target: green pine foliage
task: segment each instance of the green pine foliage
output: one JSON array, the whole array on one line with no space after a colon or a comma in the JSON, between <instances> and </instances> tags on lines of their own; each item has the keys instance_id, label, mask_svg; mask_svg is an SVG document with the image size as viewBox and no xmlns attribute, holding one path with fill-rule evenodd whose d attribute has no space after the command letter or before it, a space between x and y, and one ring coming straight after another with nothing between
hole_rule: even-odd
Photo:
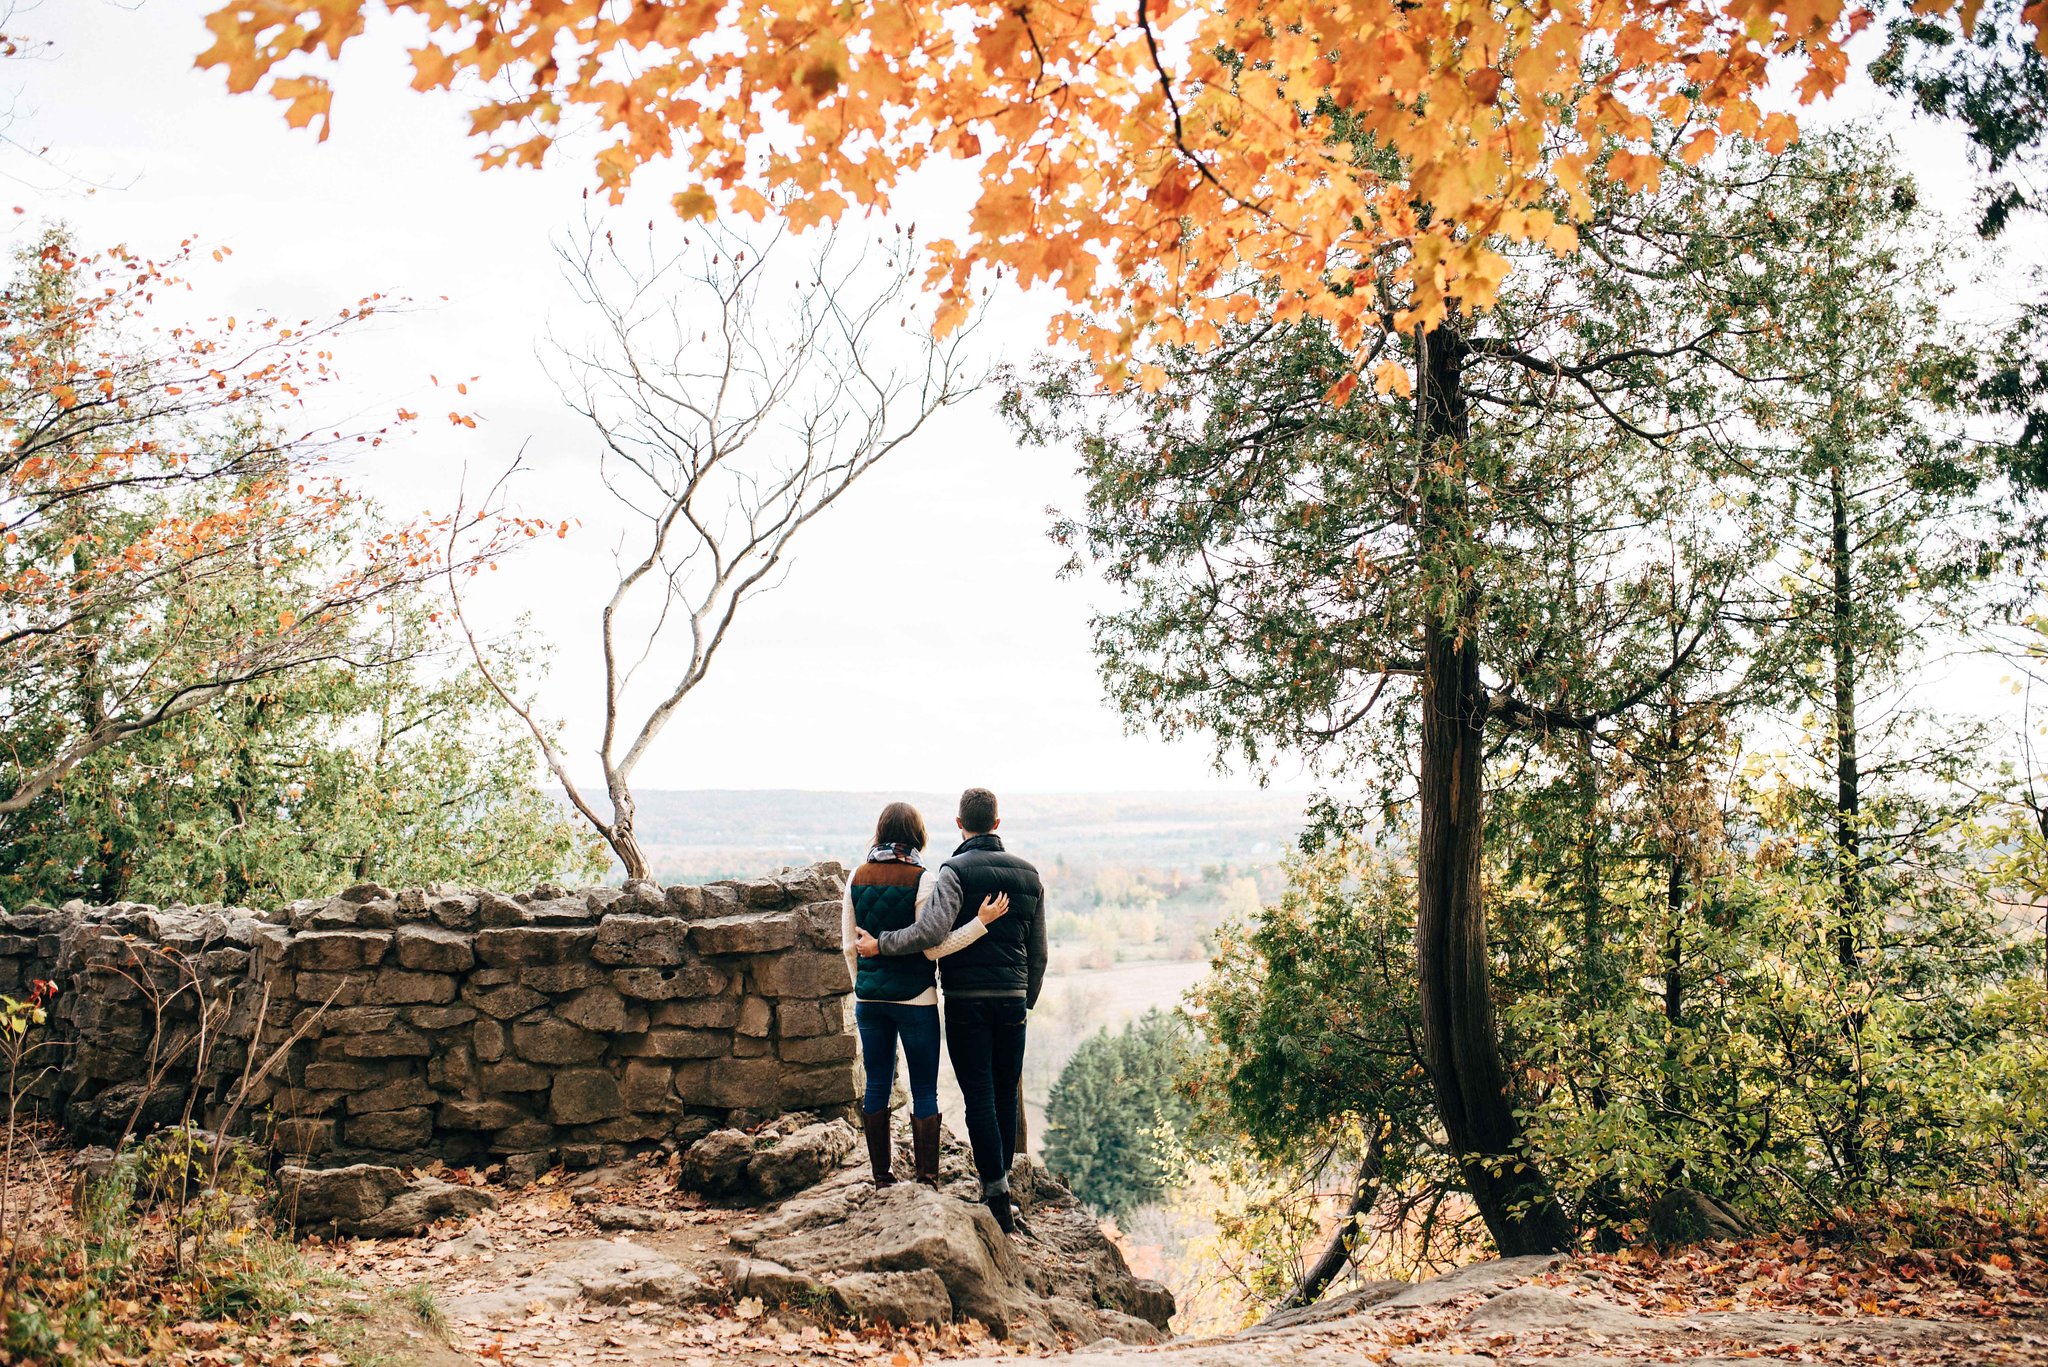
<instances>
[{"instance_id":1,"label":"green pine foliage","mask_svg":"<svg viewBox=\"0 0 2048 1367\"><path fill-rule=\"evenodd\" d=\"M1121 1219L1140 1206L1159 1200L1180 1183L1179 1138L1188 1125L1189 1105L1176 1086L1189 1058L1187 1029L1178 1018L1153 1009L1115 1034L1105 1028L1077 1048L1049 1093L1043 1161L1098 1215Z\"/></svg>"},{"instance_id":2,"label":"green pine foliage","mask_svg":"<svg viewBox=\"0 0 2048 1367\"><path fill-rule=\"evenodd\" d=\"M2023 0L1994 0L1958 13L1902 12L1890 22L1887 46L1870 69L1879 85L1909 98L1922 112L1959 123L1971 143L1981 171L1979 230L1988 236L1997 234L2016 218L2041 209L2037 180L2048 165L2048 61L2035 45L2032 27L2022 16ZM1974 19L1966 28L1964 14Z\"/></svg>"}]
</instances>

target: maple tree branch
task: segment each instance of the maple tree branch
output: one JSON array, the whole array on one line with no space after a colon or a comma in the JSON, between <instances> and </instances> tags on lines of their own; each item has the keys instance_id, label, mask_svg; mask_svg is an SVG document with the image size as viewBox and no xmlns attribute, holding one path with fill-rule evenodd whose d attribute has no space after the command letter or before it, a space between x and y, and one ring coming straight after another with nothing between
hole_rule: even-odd
<instances>
[{"instance_id":1,"label":"maple tree branch","mask_svg":"<svg viewBox=\"0 0 2048 1367\"><path fill-rule=\"evenodd\" d=\"M1190 149L1186 143L1182 115L1160 52L1148 13L1148 0L1138 0L1137 23L1142 33L1153 68L1158 75L1163 96L1171 114L1175 147L1226 200L1240 204L1270 221L1271 215L1262 208L1241 199L1226 188L1207 164Z\"/></svg>"}]
</instances>

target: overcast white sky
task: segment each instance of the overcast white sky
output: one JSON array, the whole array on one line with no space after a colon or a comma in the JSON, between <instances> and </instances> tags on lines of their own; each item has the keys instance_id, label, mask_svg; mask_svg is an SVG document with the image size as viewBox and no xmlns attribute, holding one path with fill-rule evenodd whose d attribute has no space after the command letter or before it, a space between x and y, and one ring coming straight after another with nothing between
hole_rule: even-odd
<instances>
[{"instance_id":1,"label":"overcast white sky","mask_svg":"<svg viewBox=\"0 0 2048 1367\"><path fill-rule=\"evenodd\" d=\"M452 406L427 377L480 376L465 404L485 419L474 432L432 425L357 471L358 480L402 513L449 507L463 470L495 471L524 443L533 468L514 497L538 515L602 517L589 437L558 404L533 347L549 322L576 323L549 245L580 213L588 160L573 149L548 172L481 172L458 103L411 94L395 28L377 22L337 75L334 132L325 144L286 129L275 103L224 94L220 75L192 70L213 0L45 0L17 5L10 30L55 41L52 55L0 71L22 91L13 138L50 149L47 162L6 154L17 237L45 218L69 219L87 244L115 242L160 255L188 236L234 248L229 264L194 272L198 312L317 316L377 289L418 301L340 348L344 381L321 412L380 420L401 406L437 415ZM713 673L644 764L638 786L944 790L975 782L1018 791L1244 787L1246 776L1215 776L1204 745L1130 736L1100 694L1085 623L1100 587L1055 578L1064 554L1046 538L1048 504L1074 506L1078 491L1067 452L1021 449L985 397L947 415L922 442L870 476L805 535L789 583L748 610ZM502 624L525 612L556 654L542 709L568 723L579 751L595 738L595 614L609 580L609 539L593 532L536 545L491 579L479 615ZM1960 141L1894 114L1914 164L1937 199L1963 206L1968 193ZM1029 304L1009 300L984 333L996 358L1023 362L1040 336ZM903 206L926 236L957 202L941 179ZM625 211L643 229L648 207Z\"/></svg>"}]
</instances>

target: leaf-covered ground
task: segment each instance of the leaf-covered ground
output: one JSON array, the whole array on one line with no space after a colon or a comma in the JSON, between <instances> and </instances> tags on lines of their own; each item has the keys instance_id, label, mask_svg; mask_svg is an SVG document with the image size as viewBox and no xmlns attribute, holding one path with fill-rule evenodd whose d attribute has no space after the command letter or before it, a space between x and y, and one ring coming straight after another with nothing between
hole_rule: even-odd
<instances>
[{"instance_id":1,"label":"leaf-covered ground","mask_svg":"<svg viewBox=\"0 0 2048 1367\"><path fill-rule=\"evenodd\" d=\"M255 1206L197 1197L99 1201L82 1206L72 1148L47 1127L23 1121L0 1148L0 1365L110 1364L114 1367L393 1367L457 1367L469 1359L446 1347L429 1299L417 1289L359 1285L318 1266L292 1241L240 1217Z\"/></svg>"},{"instance_id":2,"label":"leaf-covered ground","mask_svg":"<svg viewBox=\"0 0 2048 1367\"><path fill-rule=\"evenodd\" d=\"M1645 1248L1610 1254L1478 1264L1414 1288L1382 1283L1286 1327L1209 1344L1158 1349L1162 1367L1230 1367L1238 1363L1393 1363L1405 1367L1479 1367L1483 1364L1567 1362L1592 1367L1642 1362L1896 1364L1906 1367L2048 1363L2048 1222L1950 1211L1917 1218L1896 1211L1881 1221L1831 1224L1802 1235L1700 1245L1668 1252ZM1082 1354L1072 1367L1123 1355Z\"/></svg>"},{"instance_id":3,"label":"leaf-covered ground","mask_svg":"<svg viewBox=\"0 0 2048 1367\"><path fill-rule=\"evenodd\" d=\"M1649 1248L1573 1260L1570 1275L1583 1284L1598 1287L1619 1303L1647 1311L1789 1309L1847 1321L1860 1317L1944 1319L1964 1324L2005 1325L2040 1320L2048 1290L2048 1223L1955 1211L1928 1218L1898 1214L1892 1222L1831 1225L1800 1236L1698 1246L1665 1253Z\"/></svg>"},{"instance_id":4,"label":"leaf-covered ground","mask_svg":"<svg viewBox=\"0 0 2048 1367\"><path fill-rule=\"evenodd\" d=\"M678 1189L661 1165L547 1178L468 1223L401 1240L274 1241L257 1232L228 1235L198 1263L188 1243L181 1265L166 1211L140 1212L112 1245L93 1246L71 1203L75 1186L62 1147L46 1141L18 1151L8 1186L5 1307L12 1330L38 1329L22 1317L42 1315L40 1348L21 1337L0 1363L95 1362L202 1367L457 1367L603 1363L759 1367L774 1363L887 1363L888 1367L1014 1354L975 1325L909 1330L845 1327L811 1307L728 1301L714 1293L728 1230L752 1213L718 1208ZM1286 1326L1153 1348L1068 1346L1070 1367L1148 1360L1158 1367L1351 1366L1450 1367L1563 1362L1595 1367L1640 1363L1840 1363L1847 1367L2048 1364L2048 1220L1953 1211L1824 1225L1799 1236L1475 1265L1416 1287L1384 1283L1345 1295ZM593 1296L571 1276L577 1268L633 1266L635 1259L710 1286L713 1294L643 1299L615 1284Z\"/></svg>"},{"instance_id":5,"label":"leaf-covered ground","mask_svg":"<svg viewBox=\"0 0 2048 1367\"><path fill-rule=\"evenodd\" d=\"M1947 1364L2048 1363L2048 1222L1950 1212L1814 1229L1804 1236L1481 1265L1405 1291L1389 1286L1353 1298L1346 1314L1233 1338L1152 1348L1076 1349L1074 1366L1144 1357L1168 1367L1231 1367L1239 1363L1396 1363L1406 1367L1476 1367L1485 1363L1572 1361L1586 1367L1644 1361ZM506 1303L507 1287L546 1285L551 1262L569 1262L596 1239L644 1249L708 1273L732 1225L748 1217L674 1190L663 1170L651 1167L591 1178L559 1178L515 1196L459 1234L383 1243L344 1242L317 1252L316 1260L370 1286L430 1285L447 1315L450 1341L476 1361L522 1367L559 1363L888 1362L895 1366L1011 1353L973 1326L932 1331L848 1330L798 1307L762 1306L756 1301L677 1308L658 1304ZM656 1227L625 1232L607 1229L621 1209Z\"/></svg>"}]
</instances>

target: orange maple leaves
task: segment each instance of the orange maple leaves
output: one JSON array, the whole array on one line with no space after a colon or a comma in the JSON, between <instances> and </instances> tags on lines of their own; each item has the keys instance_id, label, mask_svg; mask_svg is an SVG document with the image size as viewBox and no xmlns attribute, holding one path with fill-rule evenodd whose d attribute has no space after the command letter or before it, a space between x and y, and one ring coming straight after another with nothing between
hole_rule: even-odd
<instances>
[{"instance_id":1,"label":"orange maple leaves","mask_svg":"<svg viewBox=\"0 0 2048 1367\"><path fill-rule=\"evenodd\" d=\"M1648 144L1657 118L1689 125L1681 155L1696 162L1729 134L1781 144L1795 135L1794 119L1762 105L1774 65L1802 65L1801 99L1826 96L1847 76L1846 41L1871 20L1852 0L1144 0L1112 9L1086 0L754 0L732 7L710 0L377 0L382 9L423 21L430 37L412 52L414 89L450 89L465 73L510 86L471 113L487 165L540 163L568 112L592 115L617 138L595 156L598 181L616 199L649 162L674 162L689 180L672 201L684 217L779 211L801 225L888 203L906 175L935 157L977 160L981 187L963 239L929 244L942 330L964 316L977 266L1058 288L1072 305L1056 332L1112 362L1138 337L1205 346L1247 305L1242 283L1254 276L1355 343L1370 327L1431 325L1452 305L1485 306L1507 269L1503 241L1569 250L1595 173L1647 187L1659 172ZM298 124L325 119L325 83L282 68L303 55L334 56L362 30L367 0L234 0L208 18L215 41L198 63L224 68L233 91L268 85ZM1396 318L1379 316L1370 285L1382 268L1399 272L1407 304ZM1409 246L1398 266L1382 266L1387 245ZM2048 0L2034 0L2027 16L2041 28Z\"/></svg>"}]
</instances>

